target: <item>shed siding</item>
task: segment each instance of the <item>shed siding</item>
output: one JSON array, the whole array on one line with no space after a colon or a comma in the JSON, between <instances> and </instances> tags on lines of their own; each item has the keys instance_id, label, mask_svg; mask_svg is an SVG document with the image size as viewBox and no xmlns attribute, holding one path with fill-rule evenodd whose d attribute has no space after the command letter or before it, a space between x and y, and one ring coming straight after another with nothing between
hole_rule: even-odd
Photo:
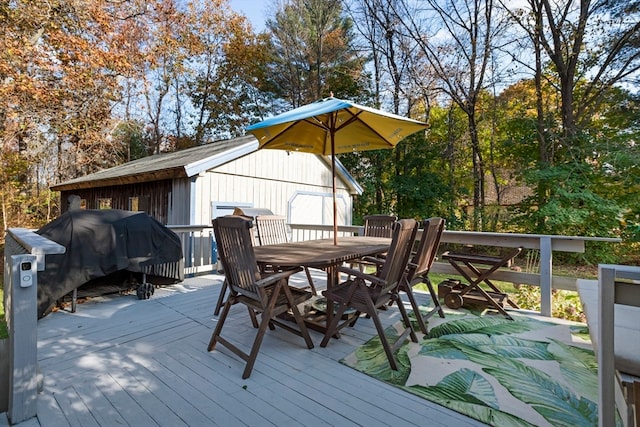
<instances>
[{"instance_id":1,"label":"shed siding","mask_svg":"<svg viewBox=\"0 0 640 427\"><path fill-rule=\"evenodd\" d=\"M212 203L223 203L230 206L265 208L288 218L290 222L307 223L321 221L325 224L333 223L331 196L332 190L332 175L330 166L316 155L276 150L258 150L189 178L176 177L164 180L61 191L61 207L66 210L68 197L74 193L86 200L86 209L98 209L99 199L110 199L112 208L129 210L129 198L136 196L144 197L143 209L165 225L209 225L213 216ZM338 224L351 224L352 200L350 192L344 182L338 179Z\"/></svg>"},{"instance_id":2,"label":"shed siding","mask_svg":"<svg viewBox=\"0 0 640 427\"><path fill-rule=\"evenodd\" d=\"M210 222L212 215L211 202L222 203L248 203L257 208L266 208L277 214L289 217L289 204L297 193L322 194L327 195L324 205L324 224L332 224L332 205L330 195L331 191L327 189L309 185L281 182L275 182L257 178L227 175L213 172L198 180L197 190L198 194L196 209L196 223L203 224ZM343 204L339 203L339 224L351 224L351 219L346 213L351 211L350 197L347 192L341 191Z\"/></svg>"},{"instance_id":3,"label":"shed siding","mask_svg":"<svg viewBox=\"0 0 640 427\"><path fill-rule=\"evenodd\" d=\"M143 210L164 224L168 219L168 209L169 197L172 187L171 180L161 180L159 181L124 185L71 190L61 192L61 211L64 212L68 209L67 202L69 196L76 195L85 200L87 209L99 209L98 199L111 199L111 208L129 210L129 197L149 197L149 205Z\"/></svg>"},{"instance_id":4,"label":"shed siding","mask_svg":"<svg viewBox=\"0 0 640 427\"><path fill-rule=\"evenodd\" d=\"M173 179L171 197L169 202L171 207L170 209L169 222L166 224L177 225L187 225L191 224L190 213L191 187L191 181L189 178Z\"/></svg>"},{"instance_id":5,"label":"shed siding","mask_svg":"<svg viewBox=\"0 0 640 427\"><path fill-rule=\"evenodd\" d=\"M252 176L271 180L300 183L315 186L325 186L330 192L332 187L332 175L330 167L322 162L318 157L312 154L293 152L289 153L282 150L258 150L258 151L216 168L216 172L225 173L235 175ZM338 180L338 187L346 189L343 183Z\"/></svg>"},{"instance_id":6,"label":"shed siding","mask_svg":"<svg viewBox=\"0 0 640 427\"><path fill-rule=\"evenodd\" d=\"M280 215L289 216L289 204L294 196L300 192L315 194L323 193L330 195L332 190L331 170L315 156L302 153L288 153L278 150L260 150L256 152L221 166L199 177L196 187L196 223L203 224L209 223L213 215L211 207L212 202L223 202L250 203L257 208L266 208ZM339 224L351 224L351 218L347 216L347 212L351 212L351 198L345 187L341 186L338 191L344 198L347 205L342 209L339 202ZM324 203L324 210L332 211L331 203ZM332 223L332 215L325 215L325 223Z\"/></svg>"}]
</instances>

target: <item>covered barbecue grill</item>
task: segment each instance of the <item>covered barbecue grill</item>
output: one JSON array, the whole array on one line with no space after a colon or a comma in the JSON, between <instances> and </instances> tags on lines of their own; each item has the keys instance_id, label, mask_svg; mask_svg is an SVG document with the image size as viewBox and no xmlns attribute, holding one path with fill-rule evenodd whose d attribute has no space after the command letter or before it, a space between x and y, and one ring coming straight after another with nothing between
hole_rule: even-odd
<instances>
[{"instance_id":1,"label":"covered barbecue grill","mask_svg":"<svg viewBox=\"0 0 640 427\"><path fill-rule=\"evenodd\" d=\"M60 298L78 288L85 289L109 284L113 288L124 290L139 286L162 285L178 283L184 279L183 257L180 239L175 233L145 213L112 209L105 210L70 210L36 232L41 235L66 247L66 254L46 256L45 270L38 273L38 318L45 316Z\"/></svg>"}]
</instances>

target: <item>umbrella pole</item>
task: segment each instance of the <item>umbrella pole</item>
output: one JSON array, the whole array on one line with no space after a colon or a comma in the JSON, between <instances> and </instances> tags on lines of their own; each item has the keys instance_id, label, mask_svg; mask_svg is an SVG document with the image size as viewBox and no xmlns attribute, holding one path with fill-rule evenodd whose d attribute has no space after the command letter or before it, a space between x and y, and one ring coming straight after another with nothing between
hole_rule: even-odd
<instances>
[{"instance_id":1,"label":"umbrella pole","mask_svg":"<svg viewBox=\"0 0 640 427\"><path fill-rule=\"evenodd\" d=\"M333 182L332 180L333 206L333 233L334 245L337 245L337 211L336 188L336 178L335 155L335 147L334 134L332 131L331 136L332 163L332 174Z\"/></svg>"}]
</instances>

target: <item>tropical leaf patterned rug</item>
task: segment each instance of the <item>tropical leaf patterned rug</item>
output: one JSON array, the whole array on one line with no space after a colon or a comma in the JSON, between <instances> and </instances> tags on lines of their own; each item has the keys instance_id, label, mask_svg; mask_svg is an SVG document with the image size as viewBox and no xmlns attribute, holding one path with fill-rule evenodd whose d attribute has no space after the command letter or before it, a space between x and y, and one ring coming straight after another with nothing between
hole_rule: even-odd
<instances>
[{"instance_id":1,"label":"tropical leaf patterned rug","mask_svg":"<svg viewBox=\"0 0 640 427\"><path fill-rule=\"evenodd\" d=\"M597 426L598 412L597 408L598 392L596 359L592 350L587 327L583 324L533 315L529 316L513 313L513 322L498 314L474 312L465 309L455 310L445 309L446 319L435 316L429 320L429 335L418 333L419 343L406 342L398 351L399 371L390 369L378 337L373 338L340 362L419 396L490 425L501 426ZM395 326L387 329L389 336L399 336Z\"/></svg>"}]
</instances>

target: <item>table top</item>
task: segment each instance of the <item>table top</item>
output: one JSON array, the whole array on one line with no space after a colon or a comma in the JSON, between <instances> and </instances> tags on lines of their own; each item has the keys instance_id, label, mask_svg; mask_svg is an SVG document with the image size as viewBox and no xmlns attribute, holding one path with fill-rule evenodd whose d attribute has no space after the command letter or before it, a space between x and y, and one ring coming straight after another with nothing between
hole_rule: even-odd
<instances>
[{"instance_id":1,"label":"table top","mask_svg":"<svg viewBox=\"0 0 640 427\"><path fill-rule=\"evenodd\" d=\"M360 236L338 237L338 244L334 245L333 239L324 239L294 242L272 245L258 246L254 247L256 258L259 263L288 267L293 266L299 266L323 268L351 260L388 251L391 242L391 238L384 238Z\"/></svg>"}]
</instances>

